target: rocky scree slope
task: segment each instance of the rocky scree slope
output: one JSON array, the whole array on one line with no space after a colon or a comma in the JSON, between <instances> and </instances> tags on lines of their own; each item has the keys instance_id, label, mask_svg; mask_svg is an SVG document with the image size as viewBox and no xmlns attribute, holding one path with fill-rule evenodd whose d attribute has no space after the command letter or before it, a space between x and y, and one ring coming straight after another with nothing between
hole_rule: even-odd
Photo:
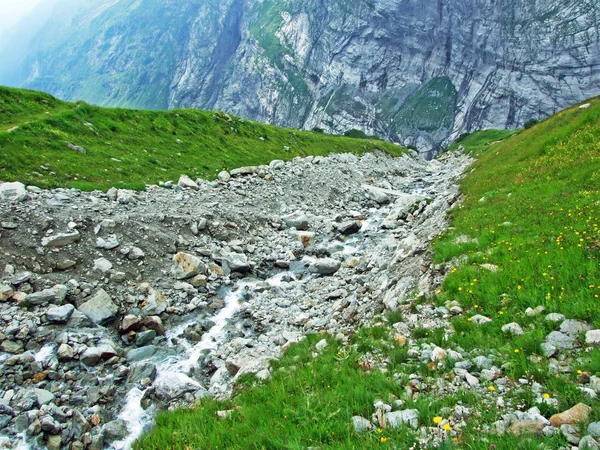
<instances>
[{"instance_id":1,"label":"rocky scree slope","mask_svg":"<svg viewBox=\"0 0 600 450\"><path fill-rule=\"evenodd\" d=\"M49 22L25 29L6 45L1 57L17 59L0 70L0 82L44 90L67 99L82 99L100 104L155 108L192 107L227 111L245 117L296 128L319 128L339 134L354 128L417 147L423 155L438 153L441 144L454 139L462 133L485 128L518 128L529 118L541 118L600 92L598 5L594 0L543 1L515 0L439 0L435 2L412 0L295 1L191 0L158 4L149 0L95 0L84 4L61 2Z\"/></svg>"},{"instance_id":2,"label":"rocky scree slope","mask_svg":"<svg viewBox=\"0 0 600 450\"><path fill-rule=\"evenodd\" d=\"M344 338L384 309L395 309L409 293L430 291L443 275L432 269L427 251L429 243L445 229L446 211L460 198L455 181L472 159L456 153L441 161L426 162L414 155L393 158L380 152L358 157L346 154L324 157L297 158L290 162L274 161L268 166L248 167L221 173L218 181L196 184L183 175L179 182L148 187L144 193L113 189L105 193L63 189L48 191L18 183L0 183L2 268L0 287L0 440L3 445L25 445L31 448L128 448L158 409L191 404L203 396L228 397L236 379L247 373L269 378L269 359L278 357L283 349L312 332L326 332ZM436 314L422 320L438 321Z\"/></svg>"}]
</instances>

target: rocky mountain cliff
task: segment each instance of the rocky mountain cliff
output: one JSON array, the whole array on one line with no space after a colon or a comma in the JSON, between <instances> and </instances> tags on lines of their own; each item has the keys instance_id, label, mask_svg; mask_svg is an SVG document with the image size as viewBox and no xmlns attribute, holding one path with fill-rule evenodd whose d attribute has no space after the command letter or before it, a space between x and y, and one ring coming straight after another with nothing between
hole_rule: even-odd
<instances>
[{"instance_id":1,"label":"rocky mountain cliff","mask_svg":"<svg viewBox=\"0 0 600 450\"><path fill-rule=\"evenodd\" d=\"M83 5L64 0L48 22L19 34L0 54L3 59L13 56L11 67L0 68L0 82L45 90L68 99L80 98L94 103L152 108L192 107L223 110L246 117L292 127L315 128L338 133L354 128L417 147L421 153L434 152L448 139L483 127L516 128L531 118L541 118L575 102L600 93L599 7L596 0L333 0L326 2L319 0L193 0L159 2L155 0L91 0Z\"/></svg>"}]
</instances>

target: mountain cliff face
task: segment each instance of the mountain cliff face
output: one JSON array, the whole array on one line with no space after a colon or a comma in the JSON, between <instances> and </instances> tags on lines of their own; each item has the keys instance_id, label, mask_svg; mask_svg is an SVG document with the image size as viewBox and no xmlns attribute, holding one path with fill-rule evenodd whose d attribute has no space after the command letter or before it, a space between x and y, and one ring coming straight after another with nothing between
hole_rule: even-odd
<instances>
[{"instance_id":1,"label":"mountain cliff face","mask_svg":"<svg viewBox=\"0 0 600 450\"><path fill-rule=\"evenodd\" d=\"M531 118L541 118L575 102L600 93L600 7L597 0L149 0L89 0L85 5L60 3L66 12L52 18L29 40L29 49L9 78L0 68L0 82L44 90L68 99L81 98L98 104L158 108L189 107L224 110L245 117L296 128L318 128L338 133L354 128L417 147L421 153L436 152L444 142L465 132L488 127L515 128Z\"/></svg>"}]
</instances>

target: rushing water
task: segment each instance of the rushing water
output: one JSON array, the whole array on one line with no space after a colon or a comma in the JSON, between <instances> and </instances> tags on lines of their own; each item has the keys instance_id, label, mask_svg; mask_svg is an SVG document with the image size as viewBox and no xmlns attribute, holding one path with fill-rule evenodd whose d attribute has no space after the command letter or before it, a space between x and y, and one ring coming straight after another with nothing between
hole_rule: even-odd
<instances>
[{"instance_id":1,"label":"rushing water","mask_svg":"<svg viewBox=\"0 0 600 450\"><path fill-rule=\"evenodd\" d=\"M179 355L170 357L157 364L157 380L172 377L183 376L191 371L196 365L205 352L215 349L223 338L225 328L240 308L240 303L249 290L258 285L261 281L253 280L242 280L235 285L224 298L225 306L211 319L215 325L203 335L201 341L193 346L183 339L178 343L186 346L186 351ZM118 417L126 422L129 434L125 440L113 443L113 448L120 450L129 450L131 446L151 425L155 411L152 407L146 410L142 407L141 400L146 392L134 387L127 395L125 405ZM197 321L191 320L171 329L166 335L168 344L175 338L179 338L189 326ZM294 275L289 272L282 272L266 281L273 287L279 287L285 278Z\"/></svg>"}]
</instances>

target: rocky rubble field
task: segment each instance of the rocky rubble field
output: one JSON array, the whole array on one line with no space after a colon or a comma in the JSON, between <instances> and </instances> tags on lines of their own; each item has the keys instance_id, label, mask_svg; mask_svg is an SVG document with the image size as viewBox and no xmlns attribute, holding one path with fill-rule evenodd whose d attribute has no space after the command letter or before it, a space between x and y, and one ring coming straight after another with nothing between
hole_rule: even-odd
<instances>
[{"instance_id":1,"label":"rocky rubble field","mask_svg":"<svg viewBox=\"0 0 600 450\"><path fill-rule=\"evenodd\" d=\"M274 161L268 166L242 168L220 174L217 181L192 180L185 176L139 192L112 189L105 193L58 189L50 192L12 182L0 184L2 272L0 282L0 443L7 448L91 449L126 448L149 426L157 410L189 405L202 397L229 398L236 380L246 373L265 379L271 376L269 361L309 333L328 333L344 343L362 326L374 324L385 312L401 313L402 319L392 324L390 339L406 349L407 369L421 363L442 375L430 377L417 373L392 374L406 385L408 400L416 395L451 396L464 389L480 396L483 410L499 410L500 420L482 424L482 430L492 433L562 435L573 446L596 445L598 423L583 431L573 426L588 419L591 408L583 404L554 417L544 413L558 402L546 394L543 386L526 379L511 379L501 357L493 351L444 347L437 332L454 333L450 319L466 314L457 301L438 307L414 301L434 294L445 274L456 265L432 266L428 249L433 239L446 229L446 213L460 199L456 181L472 160L458 153L428 163L411 154L397 159L378 152L358 158L351 155L299 158L290 162ZM424 446L459 437L462 426L483 413L460 402L441 411L431 427L419 425L419 411L404 407L402 399L391 403L374 400L373 418L354 417L355 432L405 426L416 429ZM530 307L527 316L542 315L557 326L541 346L548 361L537 361L559 374L577 365L578 358L600 341L588 324ZM582 371L576 387L592 400L600 388L597 377ZM358 362L363 367L389 370L391 362L367 351ZM549 408L524 410L518 399L524 392ZM508 336L524 332L516 322L505 326ZM475 325L491 320L481 314L467 318Z\"/></svg>"},{"instance_id":2,"label":"rocky rubble field","mask_svg":"<svg viewBox=\"0 0 600 450\"><path fill-rule=\"evenodd\" d=\"M380 153L357 157L350 155L298 158L290 162L274 161L266 167L249 167L221 173L217 181L192 180L182 175L178 183L168 182L137 192L112 189L106 193L61 189L47 191L17 183L0 184L2 273L0 280L0 424L3 445L74 449L127 448L158 409L189 404L204 396L227 397L236 379L247 372L269 377L268 361L307 333L326 332L343 338L387 308L393 310L409 293L429 291L442 275L431 269L426 251L431 240L445 229L445 213L460 197L454 182L471 160L456 154L443 161L425 162L412 155L396 159Z\"/></svg>"}]
</instances>

